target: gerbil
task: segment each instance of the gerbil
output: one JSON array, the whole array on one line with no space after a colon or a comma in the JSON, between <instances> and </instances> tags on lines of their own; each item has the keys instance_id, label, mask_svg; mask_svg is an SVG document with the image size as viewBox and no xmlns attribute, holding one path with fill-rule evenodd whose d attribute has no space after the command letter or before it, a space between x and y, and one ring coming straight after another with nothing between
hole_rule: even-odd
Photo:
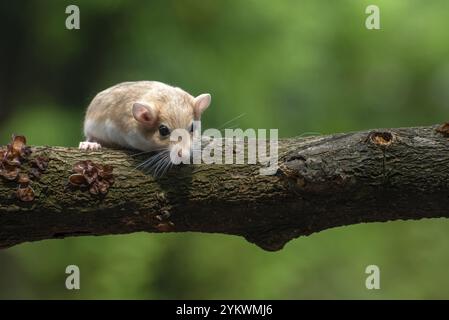
<instances>
[{"instance_id":1,"label":"gerbil","mask_svg":"<svg viewBox=\"0 0 449 320\"><path fill-rule=\"evenodd\" d=\"M174 144L169 138L171 132L175 129L184 129L191 133L193 129L193 121L200 120L201 114L209 107L211 100L210 94L204 94L194 97L183 90L157 81L137 81L120 83L97 94L88 107L85 118L84 129L86 141L80 143L79 148L85 150L96 150L102 147L119 147L139 150L145 152L163 152L166 158ZM191 141L182 141L182 152L191 153ZM159 160L164 158L160 155Z\"/></svg>"}]
</instances>

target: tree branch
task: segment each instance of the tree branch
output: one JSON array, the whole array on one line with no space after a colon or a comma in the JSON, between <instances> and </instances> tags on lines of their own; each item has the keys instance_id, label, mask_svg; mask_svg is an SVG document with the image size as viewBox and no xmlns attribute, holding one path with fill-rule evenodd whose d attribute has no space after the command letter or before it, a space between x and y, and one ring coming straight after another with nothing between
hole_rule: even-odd
<instances>
[{"instance_id":1,"label":"tree branch","mask_svg":"<svg viewBox=\"0 0 449 320\"><path fill-rule=\"evenodd\" d=\"M23 242L72 236L118 234L141 231L154 232L180 232L191 231L239 235L267 250L279 250L291 239L334 227L366 222L378 222L401 219L416 219L449 216L449 144L445 127L430 127L387 129L313 137L280 140L279 149L279 170L272 176L259 175L259 165L204 165L176 167L161 179L155 179L134 168L143 158L132 157L132 152L115 150L88 153L74 149L57 147L47 148L39 147L33 148L33 154L44 154L50 159L48 169L38 181L31 183L37 195L32 202L23 202L16 197L17 183L0 179L0 248L6 248ZM89 159L96 163L113 165L115 182L104 197L95 196L86 191L65 187L75 162Z\"/></svg>"}]
</instances>

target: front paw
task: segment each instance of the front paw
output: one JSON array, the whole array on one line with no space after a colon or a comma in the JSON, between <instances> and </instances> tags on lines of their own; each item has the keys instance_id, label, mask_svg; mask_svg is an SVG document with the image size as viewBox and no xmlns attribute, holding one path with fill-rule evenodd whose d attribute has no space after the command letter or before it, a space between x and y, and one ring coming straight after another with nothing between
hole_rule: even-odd
<instances>
[{"instance_id":1,"label":"front paw","mask_svg":"<svg viewBox=\"0 0 449 320\"><path fill-rule=\"evenodd\" d=\"M101 149L101 145L99 143L93 142L83 141L85 142L80 142L79 147L80 150L99 150Z\"/></svg>"}]
</instances>

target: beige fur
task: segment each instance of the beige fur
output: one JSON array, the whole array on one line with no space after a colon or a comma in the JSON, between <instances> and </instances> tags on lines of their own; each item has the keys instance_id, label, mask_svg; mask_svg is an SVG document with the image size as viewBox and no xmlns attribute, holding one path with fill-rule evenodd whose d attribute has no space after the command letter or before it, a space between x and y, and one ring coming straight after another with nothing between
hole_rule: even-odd
<instances>
[{"instance_id":1,"label":"beige fur","mask_svg":"<svg viewBox=\"0 0 449 320\"><path fill-rule=\"evenodd\" d=\"M159 133L159 126L163 124L171 130L178 129L184 129L189 130L193 120L199 120L201 114L208 106L210 102L210 94L202 95L195 98L184 90L155 81L137 81L120 83L97 94L88 107L85 118L84 131L87 141L92 143L92 148L97 145L122 147L147 151L156 151L162 149L170 149L170 137L162 137ZM157 119L151 125L137 121L133 112L133 107L135 103L146 105L157 115ZM82 149L90 149L89 144L84 144Z\"/></svg>"}]
</instances>

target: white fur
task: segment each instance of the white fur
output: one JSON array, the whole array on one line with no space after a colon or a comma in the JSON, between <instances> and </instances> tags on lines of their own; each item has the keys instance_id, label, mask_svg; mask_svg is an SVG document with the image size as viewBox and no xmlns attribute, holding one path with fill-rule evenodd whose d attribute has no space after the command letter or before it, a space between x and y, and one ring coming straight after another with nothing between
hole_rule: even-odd
<instances>
[{"instance_id":1,"label":"white fur","mask_svg":"<svg viewBox=\"0 0 449 320\"><path fill-rule=\"evenodd\" d=\"M144 138L140 133L136 131L128 132L124 133L110 120L108 120L103 123L92 120L86 120L84 130L85 135L89 141L96 139L100 141L107 141L113 144L134 149L145 151L154 149L155 147L152 143Z\"/></svg>"},{"instance_id":2,"label":"white fur","mask_svg":"<svg viewBox=\"0 0 449 320\"><path fill-rule=\"evenodd\" d=\"M80 142L79 147L80 150L97 150L101 149L101 145L95 142L83 141L85 142Z\"/></svg>"}]
</instances>

